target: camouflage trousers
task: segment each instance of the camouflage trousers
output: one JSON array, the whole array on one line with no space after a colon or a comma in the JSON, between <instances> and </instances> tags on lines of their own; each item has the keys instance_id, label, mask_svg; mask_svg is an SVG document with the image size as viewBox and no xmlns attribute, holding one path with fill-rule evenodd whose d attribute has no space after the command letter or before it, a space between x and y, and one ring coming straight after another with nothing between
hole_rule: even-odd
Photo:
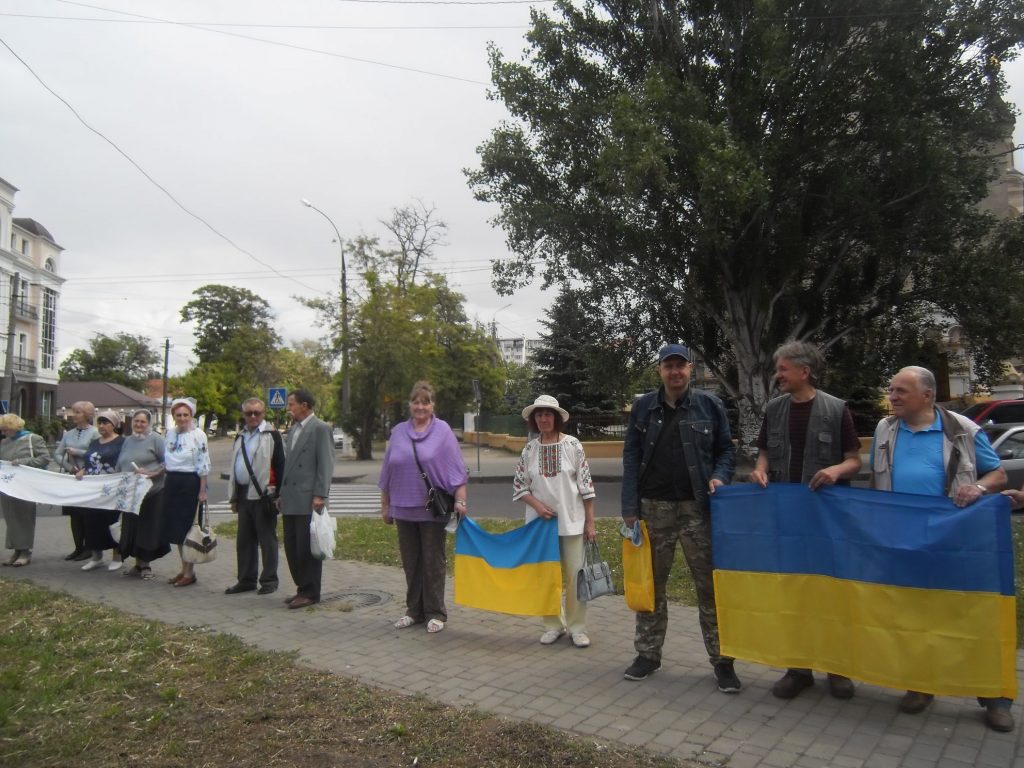
<instances>
[{"instance_id":1,"label":"camouflage trousers","mask_svg":"<svg viewBox=\"0 0 1024 768\"><path fill-rule=\"evenodd\" d=\"M665 591L667 582L673 563L677 540L681 547L695 585L702 636L711 664L730 660L720 655L720 650L712 575L711 529L708 514L702 511L694 501L666 501L641 499L640 516L646 523L652 548L655 606L653 612L636 614L635 650L642 657L660 661L668 622L667 601Z\"/></svg>"}]
</instances>

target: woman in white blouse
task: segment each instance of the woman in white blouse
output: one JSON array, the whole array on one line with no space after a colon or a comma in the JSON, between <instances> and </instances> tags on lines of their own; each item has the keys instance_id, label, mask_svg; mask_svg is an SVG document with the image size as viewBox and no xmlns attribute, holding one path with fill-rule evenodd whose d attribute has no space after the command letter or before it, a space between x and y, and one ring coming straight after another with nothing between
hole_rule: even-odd
<instances>
[{"instance_id":1,"label":"woman in white blouse","mask_svg":"<svg viewBox=\"0 0 1024 768\"><path fill-rule=\"evenodd\" d=\"M564 593L564 602L560 615L544 617L545 630L540 639L541 644L551 645L568 632L574 647L585 648L591 644L586 631L586 604L576 600L575 576L584 563L584 541L594 541L596 536L594 501L595 493L590 471L581 443L575 438L560 432L570 415L552 396L542 395L522 411L522 416L540 436L528 442L523 451L514 478L514 499L527 504L526 522L539 517L546 519L557 518Z\"/></svg>"},{"instance_id":2,"label":"woman in white blouse","mask_svg":"<svg viewBox=\"0 0 1024 768\"><path fill-rule=\"evenodd\" d=\"M195 401L189 398L176 398L171 405L171 412L175 425L168 430L165 439L164 466L165 470L163 523L166 541L177 545L180 558L184 540L196 519L198 504L207 502L207 479L210 467L207 439L203 431L194 426ZM184 587L196 583L195 566L182 559L179 573L167 581L176 587Z\"/></svg>"}]
</instances>

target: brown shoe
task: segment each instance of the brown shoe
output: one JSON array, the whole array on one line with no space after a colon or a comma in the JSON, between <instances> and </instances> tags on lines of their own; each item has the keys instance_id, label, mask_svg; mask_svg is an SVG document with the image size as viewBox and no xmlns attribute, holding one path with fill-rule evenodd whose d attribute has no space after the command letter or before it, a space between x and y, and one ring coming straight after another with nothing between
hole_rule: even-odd
<instances>
[{"instance_id":1,"label":"brown shoe","mask_svg":"<svg viewBox=\"0 0 1024 768\"><path fill-rule=\"evenodd\" d=\"M300 596L298 594L294 594L284 599L284 604L289 604L296 599L296 598Z\"/></svg>"},{"instance_id":2,"label":"brown shoe","mask_svg":"<svg viewBox=\"0 0 1024 768\"><path fill-rule=\"evenodd\" d=\"M1009 707L990 703L986 705L985 721L988 727L995 731L1002 732L1011 732L1014 728L1014 720Z\"/></svg>"},{"instance_id":3,"label":"brown shoe","mask_svg":"<svg viewBox=\"0 0 1024 768\"><path fill-rule=\"evenodd\" d=\"M829 691L832 697L838 699L849 699L853 697L855 692L855 687L851 680L844 676L828 673L828 681Z\"/></svg>"},{"instance_id":4,"label":"brown shoe","mask_svg":"<svg viewBox=\"0 0 1024 768\"><path fill-rule=\"evenodd\" d=\"M803 670L789 669L784 676L775 683L772 688L772 693L776 698L785 699L791 699L796 697L801 691L814 685L814 680L812 674Z\"/></svg>"},{"instance_id":5,"label":"brown shoe","mask_svg":"<svg viewBox=\"0 0 1024 768\"><path fill-rule=\"evenodd\" d=\"M299 609L311 606L320 601L301 595L297 595L292 601L288 603L288 609Z\"/></svg>"},{"instance_id":6,"label":"brown shoe","mask_svg":"<svg viewBox=\"0 0 1024 768\"><path fill-rule=\"evenodd\" d=\"M903 712L909 714L917 714L924 710L933 701L934 695L930 694L913 691L907 691L900 701L898 707Z\"/></svg>"}]
</instances>

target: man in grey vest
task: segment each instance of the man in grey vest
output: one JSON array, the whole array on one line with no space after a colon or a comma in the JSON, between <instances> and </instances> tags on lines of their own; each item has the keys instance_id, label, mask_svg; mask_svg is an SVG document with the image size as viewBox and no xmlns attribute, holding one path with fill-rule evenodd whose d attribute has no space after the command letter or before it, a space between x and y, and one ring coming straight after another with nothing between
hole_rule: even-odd
<instances>
[{"instance_id":1,"label":"man in grey vest","mask_svg":"<svg viewBox=\"0 0 1024 768\"><path fill-rule=\"evenodd\" d=\"M824 371L824 358L816 347L805 342L794 341L781 346L775 351L776 379L782 395L769 401L757 442L759 454L750 479L765 488L769 482L790 482L807 484L812 490L847 482L861 469L860 446L852 416L845 402L816 388ZM773 696L789 700L815 683L811 669L791 668L772 688ZM844 676L828 673L829 691L834 698L847 699L854 695L854 684Z\"/></svg>"},{"instance_id":2,"label":"man in grey vest","mask_svg":"<svg viewBox=\"0 0 1024 768\"><path fill-rule=\"evenodd\" d=\"M910 365L900 370L890 381L889 396L894 415L880 420L875 431L871 454L872 487L878 490L948 497L960 508L974 503L985 494L999 492L1007 486L1007 476L984 431L969 419L935 404L936 381L929 369ZM985 708L985 723L993 730L1007 732L1014 728L1010 698L979 698L978 703ZM931 693L908 690L898 704L902 712L913 714L923 711L935 698Z\"/></svg>"}]
</instances>

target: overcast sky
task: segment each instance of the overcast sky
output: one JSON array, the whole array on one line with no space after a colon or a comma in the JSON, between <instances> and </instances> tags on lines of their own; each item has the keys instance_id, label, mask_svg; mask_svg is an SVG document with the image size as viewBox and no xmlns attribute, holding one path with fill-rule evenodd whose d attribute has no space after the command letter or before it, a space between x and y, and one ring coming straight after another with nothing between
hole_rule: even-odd
<instances>
[{"instance_id":1,"label":"overcast sky","mask_svg":"<svg viewBox=\"0 0 1024 768\"><path fill-rule=\"evenodd\" d=\"M102 138L89 131L7 49L0 46L0 86L4 116L0 123L0 176L19 189L14 216L37 219L65 249L60 271L67 278L59 308L58 342L61 358L97 333L144 333L157 346L171 338L171 373L182 373L193 359L191 329L179 322L179 310L201 284L222 283L248 288L269 300L285 341L319 337L312 315L291 298L336 293L340 255L329 223L298 201L306 197L332 218L344 237L384 233L377 221L417 198L434 207L450 229L435 265L467 299L467 314L487 324L497 322L499 336L534 336L553 294L533 287L511 297L497 296L490 287L489 259L506 255L503 235L488 224L495 210L473 200L461 169L476 165L476 148L505 115L502 106L488 100L487 41L515 57L523 48L530 7L524 4L411 4L361 0L224 0L216 3L179 0L64 2L57 0L0 0L0 38L92 126L127 154L182 205L239 247L234 247L177 206ZM1019 61L1007 66L1012 101L1024 105L1024 65ZM1018 124L1016 144L1024 141L1024 130Z\"/></svg>"}]
</instances>

